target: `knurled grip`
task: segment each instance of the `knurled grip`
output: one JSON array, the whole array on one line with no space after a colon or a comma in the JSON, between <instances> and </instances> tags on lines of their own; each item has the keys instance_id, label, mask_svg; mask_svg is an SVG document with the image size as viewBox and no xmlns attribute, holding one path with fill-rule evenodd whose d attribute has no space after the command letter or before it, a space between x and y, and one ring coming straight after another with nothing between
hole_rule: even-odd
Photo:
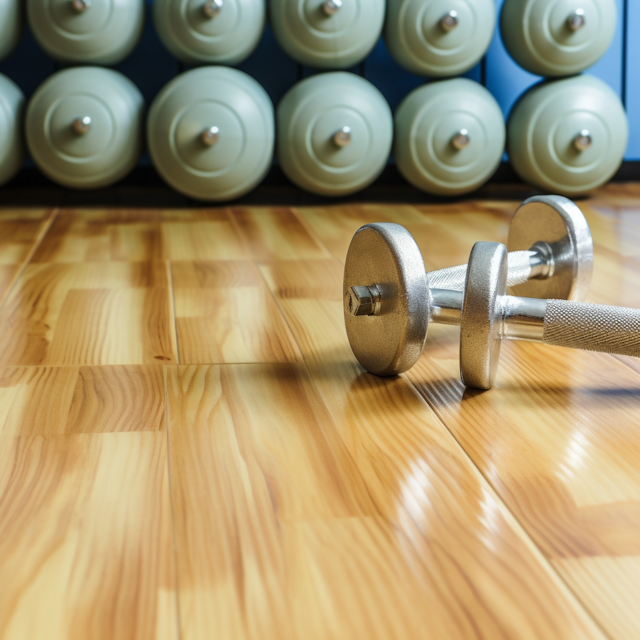
<instances>
[{"instance_id":1,"label":"knurled grip","mask_svg":"<svg viewBox=\"0 0 640 640\"><path fill-rule=\"evenodd\" d=\"M640 310L636 309L584 303L562 300L548 300L543 325L543 343L577 349L640 357Z\"/></svg>"},{"instance_id":2,"label":"knurled grip","mask_svg":"<svg viewBox=\"0 0 640 640\"><path fill-rule=\"evenodd\" d=\"M465 287L467 269L467 265L460 265L431 272L428 275L430 288L441 289L453 291L463 291ZM510 287L527 282L531 274L531 270L530 257L536 252L528 251L516 251L508 253L508 280L507 285Z\"/></svg>"}]
</instances>

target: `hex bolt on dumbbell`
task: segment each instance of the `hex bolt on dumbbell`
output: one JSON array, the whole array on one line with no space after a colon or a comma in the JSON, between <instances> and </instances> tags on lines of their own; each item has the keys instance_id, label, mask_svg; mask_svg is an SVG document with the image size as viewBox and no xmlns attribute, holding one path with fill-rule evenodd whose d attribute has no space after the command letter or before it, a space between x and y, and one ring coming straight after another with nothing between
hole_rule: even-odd
<instances>
[{"instance_id":1,"label":"hex bolt on dumbbell","mask_svg":"<svg viewBox=\"0 0 640 640\"><path fill-rule=\"evenodd\" d=\"M205 128L201 134L201 138L203 143L207 146L211 147L217 143L219 139L220 133L219 127L215 126L210 126L212 127Z\"/></svg>"},{"instance_id":2,"label":"hex bolt on dumbbell","mask_svg":"<svg viewBox=\"0 0 640 640\"><path fill-rule=\"evenodd\" d=\"M464 292L431 288L419 248L408 231L399 225L387 222L363 226L353 238L346 258L344 280L344 317L350 345L360 364L371 373L383 376L394 375L410 369L422 354L430 322L461 326L460 371L464 385L484 389L492 388L496 375L502 339L518 339L601 352L640 356L640 310L588 304L565 300L548 300L507 295L508 263L506 247L500 243L479 242L474 245L468 265ZM368 296L361 295L366 288Z\"/></svg>"},{"instance_id":3,"label":"hex bolt on dumbbell","mask_svg":"<svg viewBox=\"0 0 640 640\"><path fill-rule=\"evenodd\" d=\"M459 23L458 12L455 10L451 10L444 15L439 22L440 26L444 31L449 32L456 28Z\"/></svg>"},{"instance_id":4,"label":"hex bolt on dumbbell","mask_svg":"<svg viewBox=\"0 0 640 640\"><path fill-rule=\"evenodd\" d=\"M352 134L350 126L343 126L333 135L332 140L335 145L340 148L344 148L350 144L352 139Z\"/></svg>"},{"instance_id":5,"label":"hex bolt on dumbbell","mask_svg":"<svg viewBox=\"0 0 640 640\"><path fill-rule=\"evenodd\" d=\"M535 196L524 201L517 209L510 224L507 246L510 252L508 257L509 273L507 286L515 288L514 293L537 298L556 298L583 300L587 293L590 285L593 261L593 245L588 223L579 208L570 200L561 196ZM429 281L432 288L463 291L468 265L459 265L454 267L429 272Z\"/></svg>"},{"instance_id":6,"label":"hex bolt on dumbbell","mask_svg":"<svg viewBox=\"0 0 640 640\"><path fill-rule=\"evenodd\" d=\"M223 0L207 0L202 6L202 10L205 16L210 19L217 17L220 13L223 7Z\"/></svg>"},{"instance_id":7,"label":"hex bolt on dumbbell","mask_svg":"<svg viewBox=\"0 0 640 640\"><path fill-rule=\"evenodd\" d=\"M566 24L568 28L572 31L576 32L584 27L586 23L585 12L583 9L579 8L572 13L567 17Z\"/></svg>"},{"instance_id":8,"label":"hex bolt on dumbbell","mask_svg":"<svg viewBox=\"0 0 640 640\"><path fill-rule=\"evenodd\" d=\"M342 0L325 0L322 6L324 13L328 16L332 16L338 13L338 12L342 7Z\"/></svg>"},{"instance_id":9,"label":"hex bolt on dumbbell","mask_svg":"<svg viewBox=\"0 0 640 640\"><path fill-rule=\"evenodd\" d=\"M90 9L91 4L90 0L71 0L71 8L77 13L81 13L85 12L89 7Z\"/></svg>"},{"instance_id":10,"label":"hex bolt on dumbbell","mask_svg":"<svg viewBox=\"0 0 640 640\"><path fill-rule=\"evenodd\" d=\"M78 117L74 119L71 126L74 132L78 135L86 135L90 131L92 120L88 115L83 117Z\"/></svg>"}]
</instances>

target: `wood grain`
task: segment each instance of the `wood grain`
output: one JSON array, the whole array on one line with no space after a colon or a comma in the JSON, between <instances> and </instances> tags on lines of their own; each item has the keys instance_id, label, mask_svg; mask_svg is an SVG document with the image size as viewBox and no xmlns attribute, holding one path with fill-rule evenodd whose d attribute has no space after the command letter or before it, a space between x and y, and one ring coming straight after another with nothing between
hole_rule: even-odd
<instances>
[{"instance_id":1,"label":"wood grain","mask_svg":"<svg viewBox=\"0 0 640 640\"><path fill-rule=\"evenodd\" d=\"M287 362L297 361L301 355L292 336L256 266L250 261L221 261L172 262L172 273L177 331L180 350L180 362L185 364L218 363Z\"/></svg>"},{"instance_id":2,"label":"wood grain","mask_svg":"<svg viewBox=\"0 0 640 640\"><path fill-rule=\"evenodd\" d=\"M15 279L34 251L51 223L57 212L51 209L8 209L0 211L0 308Z\"/></svg>"},{"instance_id":3,"label":"wood grain","mask_svg":"<svg viewBox=\"0 0 640 640\"><path fill-rule=\"evenodd\" d=\"M171 316L168 274L165 263L91 262L78 264L32 264L26 268L0 313L0 366L17 365L153 364L176 361L175 344Z\"/></svg>"},{"instance_id":4,"label":"wood grain","mask_svg":"<svg viewBox=\"0 0 640 640\"><path fill-rule=\"evenodd\" d=\"M312 378L353 461L364 480L377 512L410 542L416 564L411 570L426 591L414 584L411 588L422 594L422 607L434 626L441 629L442 637L510 637L509 624L496 609L513 609L513 602L499 601L509 593L522 603L529 598L531 585L539 581L540 586L532 588L538 598L544 592L552 598L564 613L550 614L545 623L552 625L543 630L522 611L518 634L555 637L581 635L574 617L567 627L554 629L557 615L567 623L566 613L572 610L571 598L564 599L562 586L528 555L529 549L484 482L479 479L435 416L420 400L404 378L382 379L364 373L353 359L344 334L341 296L337 280L333 299L322 300L289 296L280 298L280 303L299 343ZM268 281L275 284L274 291L303 291L303 283L316 266L312 282L329 284L322 276L332 271L331 266L314 263L283 262L263 266ZM476 548L464 532L489 521L475 511L484 499L491 514L491 531L477 532L487 545ZM447 557L465 557L463 577L432 555L436 547ZM459 626L461 609L474 612L472 616L480 628L476 630ZM415 629L387 628L379 637L417 633L416 629L427 622L416 619ZM522 577L522 584L513 576L503 575L501 562L522 568L513 573ZM429 589L456 594L456 602L446 604ZM484 585L490 584L488 588L498 599L490 604L484 600ZM548 609L550 602L526 605L529 612L539 606ZM460 579L469 584L470 592L458 589ZM378 579L373 581L378 590L386 580ZM434 495L447 496L441 504ZM448 511L455 503L461 510ZM429 558L425 565L416 558ZM386 591L383 598L393 598ZM474 558L484 559L477 565Z\"/></svg>"},{"instance_id":5,"label":"wood grain","mask_svg":"<svg viewBox=\"0 0 640 640\"><path fill-rule=\"evenodd\" d=\"M330 257L327 250L302 222L293 210L285 208L258 208L245 207L232 209L233 219L244 239L251 257L256 260L266 261L271 260L283 260L307 258L311 259Z\"/></svg>"},{"instance_id":6,"label":"wood grain","mask_svg":"<svg viewBox=\"0 0 640 640\"><path fill-rule=\"evenodd\" d=\"M640 557L640 472L636 463L640 452L640 393L640 378L633 371L609 356L523 343L503 345L497 385L488 393L465 391L459 381L457 332L445 327L438 330L433 350L427 349L416 367L407 374L484 474L544 554L583 602L599 601L599 608L589 608L612 638L631 638L639 634L638 618L629 610L621 619L619 611L628 594L628 584L607 578L608 559L616 559L624 572L625 556L632 562L626 569L637 590L640 579L631 569ZM585 571L577 569L584 559Z\"/></svg>"},{"instance_id":7,"label":"wood grain","mask_svg":"<svg viewBox=\"0 0 640 640\"><path fill-rule=\"evenodd\" d=\"M162 260L194 260L246 258L247 254L241 238L226 209L205 209L201 210L171 210L167 211L149 210L68 210L61 212L52 228L34 257L34 262L70 262L123 261L140 262Z\"/></svg>"},{"instance_id":8,"label":"wood grain","mask_svg":"<svg viewBox=\"0 0 640 640\"><path fill-rule=\"evenodd\" d=\"M476 239L505 241L517 194L494 189L486 199L417 205L351 203L327 206L154 209L0 210L0 639L257 639L580 639L635 640L640 634L636 604L640 598L640 368L639 361L528 344L505 344L497 386L488 393L465 391L458 380L458 330L432 325L426 351L411 373L389 380L364 374L348 348L342 315L342 263L353 233L363 224L381 220L405 225L418 241L428 270L465 262ZM639 306L640 186L613 185L580 202L593 230L596 262L590 301Z\"/></svg>"},{"instance_id":9,"label":"wood grain","mask_svg":"<svg viewBox=\"0 0 640 640\"><path fill-rule=\"evenodd\" d=\"M177 619L171 545L171 529L162 378L157 377L162 368L55 368L4 369L0 374L0 524L0 637L4 640L36 639L176 639ZM131 406L132 395L142 404Z\"/></svg>"}]
</instances>

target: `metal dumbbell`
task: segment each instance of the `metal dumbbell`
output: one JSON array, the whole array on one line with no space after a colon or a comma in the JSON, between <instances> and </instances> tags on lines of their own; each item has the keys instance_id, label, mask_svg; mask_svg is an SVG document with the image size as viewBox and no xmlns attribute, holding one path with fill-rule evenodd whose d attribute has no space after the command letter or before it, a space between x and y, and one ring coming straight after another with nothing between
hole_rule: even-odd
<instances>
[{"instance_id":1,"label":"metal dumbbell","mask_svg":"<svg viewBox=\"0 0 640 640\"><path fill-rule=\"evenodd\" d=\"M495 379L502 339L519 339L575 348L636 356L640 356L640 310L588 304L564 300L546 300L506 295L508 268L506 247L499 243L477 242L470 255L464 293L430 287L429 281L419 249L409 232L399 225L388 223L364 225L354 236L345 263L344 286L344 317L349 341L355 356L364 368L377 375L395 375L412 367L422 352L430 322L461 326L460 357L461 379L466 385L483 389L490 389Z\"/></svg>"},{"instance_id":2,"label":"metal dumbbell","mask_svg":"<svg viewBox=\"0 0 640 640\"><path fill-rule=\"evenodd\" d=\"M560 195L533 196L526 200L516 209L510 225L507 247L510 252L508 258L509 270L507 286L512 288L514 294L537 298L558 298L576 300L583 300L590 286L593 262L593 244L588 223L579 208L569 199ZM430 287L434 288L464 291L467 264L429 272Z\"/></svg>"}]
</instances>

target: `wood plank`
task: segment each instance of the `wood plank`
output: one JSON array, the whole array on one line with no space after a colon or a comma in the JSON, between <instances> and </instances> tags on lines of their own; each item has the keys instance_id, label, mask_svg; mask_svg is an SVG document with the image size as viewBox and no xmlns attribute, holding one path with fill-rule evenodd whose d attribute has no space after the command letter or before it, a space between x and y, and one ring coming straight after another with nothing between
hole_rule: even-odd
<instances>
[{"instance_id":1,"label":"wood plank","mask_svg":"<svg viewBox=\"0 0 640 640\"><path fill-rule=\"evenodd\" d=\"M509 205L481 206L475 203L443 204L428 206L390 205L360 205L345 207L317 208L310 207L297 209L299 214L328 248L334 257L343 262L353 235L362 225L377 222L390 222L403 225L413 236L421 250L426 267L429 270L466 263L473 244L479 239L506 242L508 233L508 223L515 208Z\"/></svg>"},{"instance_id":2,"label":"wood plank","mask_svg":"<svg viewBox=\"0 0 640 640\"><path fill-rule=\"evenodd\" d=\"M164 422L158 419L164 411L164 389L157 376L162 367L103 370L56 367L52 369L35 368L0 371L0 408L0 585L0 636L3 640L65 638L152 640L177 638L176 587L172 561L170 510ZM155 396L138 407L123 404L141 393Z\"/></svg>"},{"instance_id":3,"label":"wood plank","mask_svg":"<svg viewBox=\"0 0 640 640\"><path fill-rule=\"evenodd\" d=\"M165 263L94 262L81 264L33 264L26 268L0 313L0 366L99 364L153 364L176 361L167 270Z\"/></svg>"},{"instance_id":4,"label":"wood plank","mask_svg":"<svg viewBox=\"0 0 640 640\"><path fill-rule=\"evenodd\" d=\"M0 308L15 279L46 231L55 213L53 209L0 209Z\"/></svg>"},{"instance_id":5,"label":"wood plank","mask_svg":"<svg viewBox=\"0 0 640 640\"><path fill-rule=\"evenodd\" d=\"M349 470L350 481L360 475L380 520L367 520L369 527L340 539L339 548L331 544L340 534L327 538L320 567L309 570L330 599L333 620L338 603L347 600L350 620L361 620L356 631L346 619L335 626L337 637L423 637L427 628L437 637L581 637L599 634L532 546L446 430L404 377L383 380L362 372L352 356L344 334L340 291L333 281L334 299L304 298L304 284L316 264L316 272L311 281L331 288L325 275L336 269L310 262L289 261L262 265L262 270L275 291L290 292L278 299L303 353L309 372L349 455L338 455ZM197 389L188 406L199 407L203 416L212 414L205 408L214 403L225 417L240 409L224 408L229 402L239 408L256 401L256 409L285 391L273 390L254 400L248 393L256 384L225 384L226 376L240 377L224 368L218 373L186 373L178 388L177 375L169 405L183 401L189 390ZM333 556L338 567L350 556L359 561L357 575L349 578L331 569ZM272 501L287 478L275 482L266 469L281 469L281 464L264 465ZM241 429L241 422L210 423L208 428L233 435ZM208 375L221 376L222 382L212 382L208 393L206 383L185 382L189 376L200 377ZM251 426L252 437L268 438L275 427L261 427L257 420ZM304 457L287 438L289 454L302 464ZM363 491L358 484L341 490L360 497ZM302 392L294 391L286 404L301 403ZM172 412L172 435L177 426L187 435L187 420L175 425ZM270 372L261 384L275 385L276 374ZM305 416L320 414L303 406L296 413ZM194 443L179 446L194 453L202 449ZM236 435L244 454L245 436ZM388 542L365 542L368 535ZM373 558L390 559L390 568ZM269 451L279 451L278 445L262 446ZM316 544L299 553L311 554ZM317 637L332 632L323 627ZM290 295L293 291L303 292L297 299ZM180 405L182 414L195 415ZM365 555L380 545L368 560ZM313 566L319 560L306 559ZM205 467L215 468L213 460ZM202 637L195 632L187 637ZM236 504L230 496L226 503Z\"/></svg>"},{"instance_id":6,"label":"wood plank","mask_svg":"<svg viewBox=\"0 0 640 640\"><path fill-rule=\"evenodd\" d=\"M640 377L611 356L524 343L504 343L496 387L487 392L466 391L459 382L458 331L449 327L432 327L433 341L408 376L509 507L544 554L612 638L623 639L639 635L640 629L635 605L626 610L629 592L640 590L640 574L633 572L640 556L640 470L637 464L640 453L640 406L639 400ZM614 576L621 572L628 578L618 582Z\"/></svg>"},{"instance_id":7,"label":"wood plank","mask_svg":"<svg viewBox=\"0 0 640 640\"><path fill-rule=\"evenodd\" d=\"M247 258L247 254L241 238L226 209L180 210L63 210L34 257L34 262L63 263L105 261L125 261L138 262L162 260L194 260Z\"/></svg>"},{"instance_id":8,"label":"wood plank","mask_svg":"<svg viewBox=\"0 0 640 640\"><path fill-rule=\"evenodd\" d=\"M293 210L286 208L262 208L241 207L232 209L232 217L244 239L252 258L260 261L299 259L306 258L313 259L330 257L327 250L300 220Z\"/></svg>"},{"instance_id":9,"label":"wood plank","mask_svg":"<svg viewBox=\"0 0 640 640\"><path fill-rule=\"evenodd\" d=\"M300 358L299 350L257 267L250 261L217 261L174 262L171 267L180 358L182 364L276 362L293 362Z\"/></svg>"}]
</instances>

